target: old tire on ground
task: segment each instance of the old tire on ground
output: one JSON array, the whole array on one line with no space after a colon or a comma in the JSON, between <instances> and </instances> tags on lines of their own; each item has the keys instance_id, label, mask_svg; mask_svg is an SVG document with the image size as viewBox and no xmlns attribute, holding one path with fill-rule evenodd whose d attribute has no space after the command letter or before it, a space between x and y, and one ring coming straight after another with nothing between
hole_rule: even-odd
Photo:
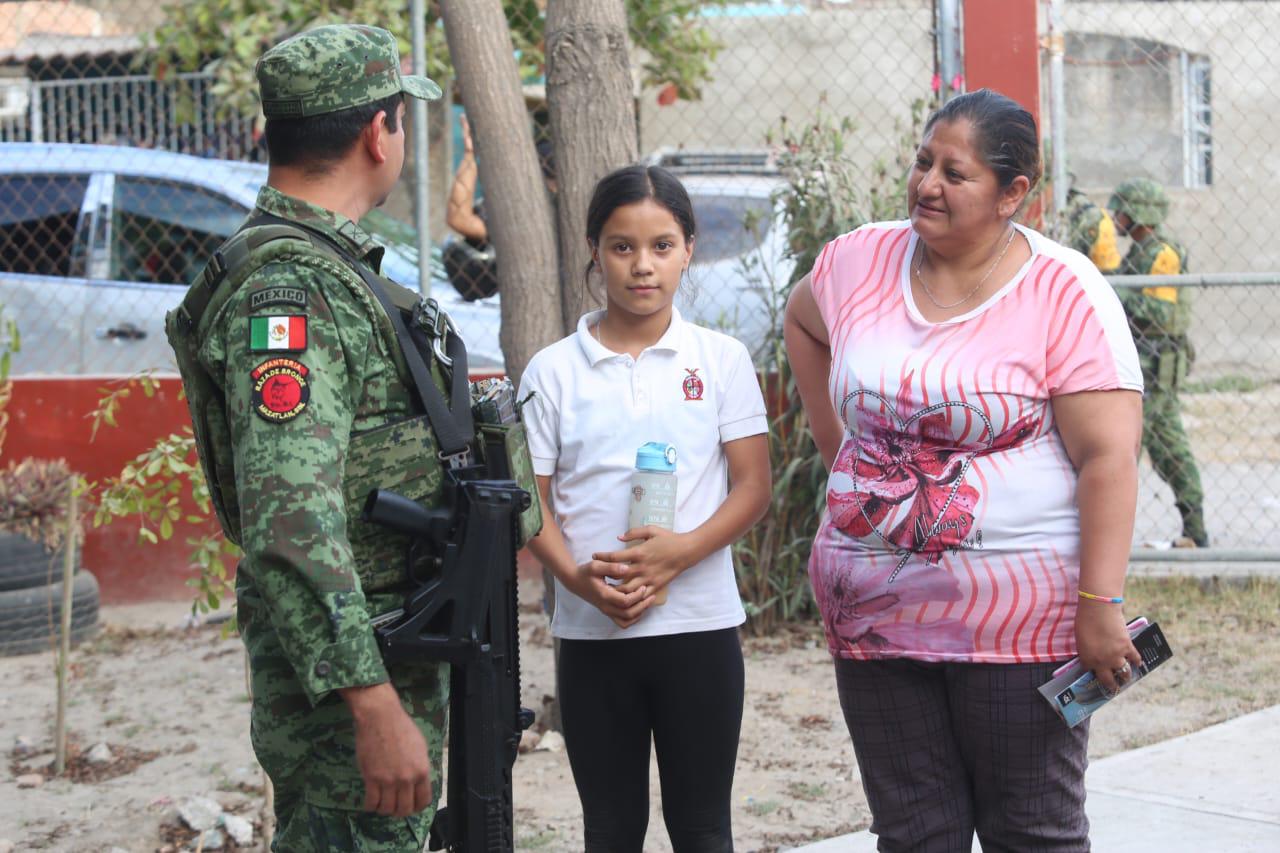
<instances>
[{"instance_id":1,"label":"old tire on ground","mask_svg":"<svg viewBox=\"0 0 1280 853\"><path fill-rule=\"evenodd\" d=\"M53 580L61 577L64 551L50 552L41 544L25 536L0 531L0 592L27 589L46 586ZM81 553L77 548L74 566L79 569Z\"/></svg>"},{"instance_id":2,"label":"old tire on ground","mask_svg":"<svg viewBox=\"0 0 1280 853\"><path fill-rule=\"evenodd\" d=\"M57 644L61 621L60 613L63 585L60 581L51 585L0 593L0 657L52 650ZM99 591L97 580L88 571L80 571L74 576L72 591L71 638L73 645L94 635L98 627Z\"/></svg>"}]
</instances>

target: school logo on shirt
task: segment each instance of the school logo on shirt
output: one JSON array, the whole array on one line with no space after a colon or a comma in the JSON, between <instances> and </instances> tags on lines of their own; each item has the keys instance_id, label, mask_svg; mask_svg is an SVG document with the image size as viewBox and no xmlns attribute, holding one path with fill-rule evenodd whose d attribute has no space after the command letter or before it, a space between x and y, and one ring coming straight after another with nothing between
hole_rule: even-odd
<instances>
[{"instance_id":1,"label":"school logo on shirt","mask_svg":"<svg viewBox=\"0 0 1280 853\"><path fill-rule=\"evenodd\" d=\"M682 383L682 389L685 396L685 400L701 400L705 389L702 379L697 376L697 368L691 369L685 368L687 374Z\"/></svg>"}]
</instances>

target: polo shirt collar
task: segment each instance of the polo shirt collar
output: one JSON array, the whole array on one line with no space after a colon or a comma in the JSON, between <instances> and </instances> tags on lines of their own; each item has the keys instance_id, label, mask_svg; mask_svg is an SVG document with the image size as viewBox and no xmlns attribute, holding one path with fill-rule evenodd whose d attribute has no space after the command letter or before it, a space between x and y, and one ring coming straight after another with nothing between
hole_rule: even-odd
<instances>
[{"instance_id":1,"label":"polo shirt collar","mask_svg":"<svg viewBox=\"0 0 1280 853\"><path fill-rule=\"evenodd\" d=\"M591 332L591 327L600 321L605 314L605 310L598 310L585 314L580 318L576 331L577 340L592 367L607 359L619 357L620 354L608 349L599 342ZM678 352L684 342L684 322L678 308L673 305L671 319L667 329L656 343L645 349Z\"/></svg>"}]
</instances>

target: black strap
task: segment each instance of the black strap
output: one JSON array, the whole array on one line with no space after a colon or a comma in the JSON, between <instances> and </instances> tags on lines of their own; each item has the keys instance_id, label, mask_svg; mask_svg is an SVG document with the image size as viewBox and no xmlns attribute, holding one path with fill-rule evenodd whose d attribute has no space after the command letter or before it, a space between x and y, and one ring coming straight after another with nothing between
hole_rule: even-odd
<instances>
[{"instance_id":1,"label":"black strap","mask_svg":"<svg viewBox=\"0 0 1280 853\"><path fill-rule=\"evenodd\" d=\"M474 435L465 344L447 323L443 330L446 354L452 362L450 400L448 404L431 378L425 355L431 353L431 343L418 325L406 326L401 308L393 301L380 277L343 247L327 235L302 223L289 220L267 213L259 213L245 223L244 228L272 225L289 226L298 231L316 247L336 255L361 277L389 316L411 375L417 394L435 435L442 458L460 457L469 451Z\"/></svg>"},{"instance_id":2,"label":"black strap","mask_svg":"<svg viewBox=\"0 0 1280 853\"><path fill-rule=\"evenodd\" d=\"M178 310L179 316L189 332L195 329L228 272L238 268L246 261L249 255L263 245L274 240L288 237L296 239L301 236L297 228L277 225L267 225L256 229L247 237L242 237L243 227L229 238L216 250L198 278L189 288Z\"/></svg>"}]
</instances>

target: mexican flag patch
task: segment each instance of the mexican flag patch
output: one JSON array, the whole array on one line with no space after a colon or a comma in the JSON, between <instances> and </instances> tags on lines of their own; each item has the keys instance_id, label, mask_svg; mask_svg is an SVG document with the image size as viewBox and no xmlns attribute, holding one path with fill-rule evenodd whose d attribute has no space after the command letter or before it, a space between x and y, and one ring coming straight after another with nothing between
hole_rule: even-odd
<instances>
[{"instance_id":1,"label":"mexican flag patch","mask_svg":"<svg viewBox=\"0 0 1280 853\"><path fill-rule=\"evenodd\" d=\"M307 341L307 317L303 315L288 316L250 317L250 343L251 351L302 351L306 349Z\"/></svg>"}]
</instances>

